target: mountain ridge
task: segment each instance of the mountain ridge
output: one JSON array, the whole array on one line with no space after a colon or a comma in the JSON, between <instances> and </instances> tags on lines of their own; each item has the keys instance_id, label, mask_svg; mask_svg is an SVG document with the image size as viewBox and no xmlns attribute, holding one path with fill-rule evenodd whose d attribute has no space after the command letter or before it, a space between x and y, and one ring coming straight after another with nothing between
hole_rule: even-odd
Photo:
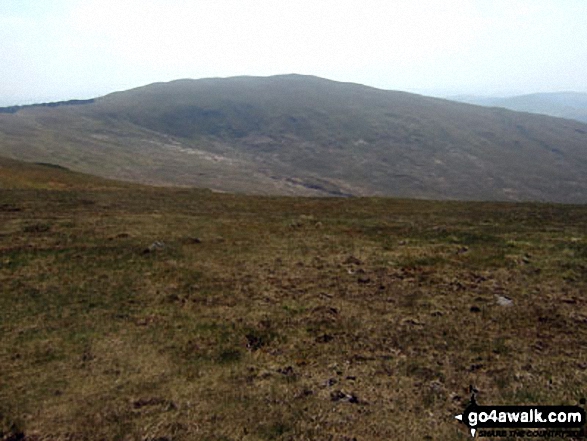
<instances>
[{"instance_id":1,"label":"mountain ridge","mask_svg":"<svg viewBox=\"0 0 587 441\"><path fill-rule=\"evenodd\" d=\"M587 125L579 122L478 106L397 91L387 91L354 83L342 83L311 76L289 74L281 76L213 78L195 80L185 79L153 84L96 98L93 102L81 106L37 107L20 109L16 114L0 114L0 155L36 162L52 162L80 171L102 176L151 184L206 187L219 191L310 196L323 195L387 196L438 199L587 202Z\"/></svg>"},{"instance_id":2,"label":"mountain ridge","mask_svg":"<svg viewBox=\"0 0 587 441\"><path fill-rule=\"evenodd\" d=\"M461 102L478 105L505 108L510 110L540 114L561 118L576 120L587 124L587 93L568 91L561 92L536 93L505 97L456 96L448 98Z\"/></svg>"}]
</instances>

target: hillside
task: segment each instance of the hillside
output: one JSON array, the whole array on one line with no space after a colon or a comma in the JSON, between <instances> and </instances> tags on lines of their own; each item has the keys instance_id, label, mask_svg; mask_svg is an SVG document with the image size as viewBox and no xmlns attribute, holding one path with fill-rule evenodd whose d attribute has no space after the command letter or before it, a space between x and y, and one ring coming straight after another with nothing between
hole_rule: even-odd
<instances>
[{"instance_id":1,"label":"hillside","mask_svg":"<svg viewBox=\"0 0 587 441\"><path fill-rule=\"evenodd\" d=\"M0 157L0 190L15 189L128 189L133 188L132 184L114 181L90 175L74 172L64 167L48 163L27 163L2 157Z\"/></svg>"},{"instance_id":2,"label":"hillside","mask_svg":"<svg viewBox=\"0 0 587 441\"><path fill-rule=\"evenodd\" d=\"M587 206L404 200L385 198L303 198L232 195L192 189L160 188L112 183L115 187L96 186L97 179L48 166L2 161L0 171L19 177L20 185L0 192L0 439L32 441L167 440L281 440L471 440L466 427L454 419L470 401L469 385L477 387L479 403L486 405L575 405L585 396L587 336ZM72 185L44 187L54 180Z\"/></svg>"},{"instance_id":3,"label":"hillside","mask_svg":"<svg viewBox=\"0 0 587 441\"><path fill-rule=\"evenodd\" d=\"M485 106L500 107L516 111L527 112L547 115L557 117L576 120L587 124L587 93L567 92L560 92L558 93L540 93L500 98L495 98L468 96L454 97L453 100Z\"/></svg>"},{"instance_id":4,"label":"hillside","mask_svg":"<svg viewBox=\"0 0 587 441\"><path fill-rule=\"evenodd\" d=\"M587 125L548 117L475 106L400 92L385 91L363 86L297 75L271 77L239 77L223 79L184 80L155 84L98 98L84 104L28 107L0 115L0 154L29 161L54 163L76 170L107 177L155 184L205 187L220 191L288 195L379 195L417 198L481 200L527 200L587 203Z\"/></svg>"}]
</instances>

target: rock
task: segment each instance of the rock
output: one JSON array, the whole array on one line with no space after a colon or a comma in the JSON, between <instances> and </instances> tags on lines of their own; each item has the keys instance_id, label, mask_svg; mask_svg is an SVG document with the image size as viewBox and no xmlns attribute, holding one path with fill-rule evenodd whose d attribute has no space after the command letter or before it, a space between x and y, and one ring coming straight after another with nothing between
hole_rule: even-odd
<instances>
[{"instance_id":1,"label":"rock","mask_svg":"<svg viewBox=\"0 0 587 441\"><path fill-rule=\"evenodd\" d=\"M350 403L354 404L358 404L359 402L359 400L357 396L353 394L349 394L351 395L347 395L348 401Z\"/></svg>"},{"instance_id":2,"label":"rock","mask_svg":"<svg viewBox=\"0 0 587 441\"><path fill-rule=\"evenodd\" d=\"M325 382L325 386L330 387L337 383L337 380L333 378L330 378Z\"/></svg>"},{"instance_id":3,"label":"rock","mask_svg":"<svg viewBox=\"0 0 587 441\"><path fill-rule=\"evenodd\" d=\"M159 241L155 241L148 247L142 252L146 254L150 253L155 252L155 251L165 249L166 247L165 243Z\"/></svg>"},{"instance_id":4,"label":"rock","mask_svg":"<svg viewBox=\"0 0 587 441\"><path fill-rule=\"evenodd\" d=\"M339 390L336 390L330 393L331 402L332 401L336 402L341 401L345 401L354 404L358 404L360 401L356 395L352 394L347 394Z\"/></svg>"},{"instance_id":5,"label":"rock","mask_svg":"<svg viewBox=\"0 0 587 441\"><path fill-rule=\"evenodd\" d=\"M404 324L415 326L424 326L424 324L416 319L412 318L406 318L402 320L401 323Z\"/></svg>"},{"instance_id":6,"label":"rock","mask_svg":"<svg viewBox=\"0 0 587 441\"><path fill-rule=\"evenodd\" d=\"M497 304L500 306L509 307L513 306L514 303L512 299L505 296L499 295L494 296L496 297Z\"/></svg>"}]
</instances>

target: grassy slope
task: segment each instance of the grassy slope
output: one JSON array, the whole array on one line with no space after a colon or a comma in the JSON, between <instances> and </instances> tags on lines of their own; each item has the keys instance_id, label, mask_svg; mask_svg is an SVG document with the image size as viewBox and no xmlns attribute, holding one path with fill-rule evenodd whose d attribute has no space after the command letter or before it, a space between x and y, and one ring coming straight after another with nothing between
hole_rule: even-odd
<instances>
[{"instance_id":1,"label":"grassy slope","mask_svg":"<svg viewBox=\"0 0 587 441\"><path fill-rule=\"evenodd\" d=\"M54 158L58 163L80 171L150 183L193 185L223 190L263 194L323 194L388 195L407 197L500 200L543 200L567 202L586 202L587 186L587 126L577 122L474 106L398 92L383 91L363 86L295 75L264 78L240 77L227 79L185 80L152 85L103 97L92 104L51 109L39 108L25 109L14 115L0 115L0 151L13 157L31 160Z\"/></svg>"},{"instance_id":2,"label":"grassy slope","mask_svg":"<svg viewBox=\"0 0 587 441\"><path fill-rule=\"evenodd\" d=\"M49 163L27 163L6 158L0 157L0 189L6 190L11 189L95 189L126 189L136 187L136 185L125 183L118 181L113 181L85 174L74 172L64 167Z\"/></svg>"},{"instance_id":3,"label":"grassy slope","mask_svg":"<svg viewBox=\"0 0 587 441\"><path fill-rule=\"evenodd\" d=\"M5 437L22 433L30 439L250 440L291 439L343 440L434 439L469 439L469 434L452 417L466 406L469 384L477 386L482 404L574 404L585 395L587 347L587 235L585 206L410 201L387 199L287 199L213 194L205 191L140 187L33 189L27 183L23 189L0 190L0 431ZM511 296L514 307L499 307L495 295ZM165 247L146 253L145 249L157 240Z\"/></svg>"}]
</instances>

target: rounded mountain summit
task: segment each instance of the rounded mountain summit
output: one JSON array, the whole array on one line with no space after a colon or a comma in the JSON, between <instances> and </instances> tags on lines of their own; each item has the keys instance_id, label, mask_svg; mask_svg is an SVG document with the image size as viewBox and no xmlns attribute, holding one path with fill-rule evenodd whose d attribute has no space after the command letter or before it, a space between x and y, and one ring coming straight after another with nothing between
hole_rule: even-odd
<instances>
[{"instance_id":1,"label":"rounded mountain summit","mask_svg":"<svg viewBox=\"0 0 587 441\"><path fill-rule=\"evenodd\" d=\"M537 201L587 203L587 125L577 121L479 106L302 75L281 75L268 77L242 77L181 80L150 85L89 100L0 109L0 155L26 161L54 163L74 170L106 177L152 184L205 187L220 191L260 194L354 196L366 195L438 199Z\"/></svg>"}]
</instances>

